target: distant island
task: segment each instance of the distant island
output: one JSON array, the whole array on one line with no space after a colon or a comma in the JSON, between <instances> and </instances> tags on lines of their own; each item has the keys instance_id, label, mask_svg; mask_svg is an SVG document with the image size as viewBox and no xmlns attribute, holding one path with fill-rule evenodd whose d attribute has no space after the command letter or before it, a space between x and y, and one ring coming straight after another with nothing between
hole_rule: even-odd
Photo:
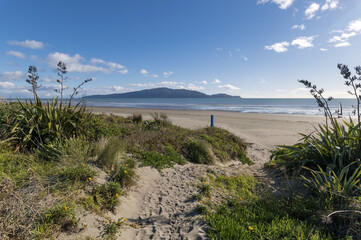
<instances>
[{"instance_id":1,"label":"distant island","mask_svg":"<svg viewBox=\"0 0 361 240\"><path fill-rule=\"evenodd\" d=\"M153 89L149 89L131 92L125 93L114 94L100 95L94 95L86 96L86 98L240 98L240 96L233 96L226 94L222 93L210 95L197 91L182 89L159 88L155 88Z\"/></svg>"}]
</instances>

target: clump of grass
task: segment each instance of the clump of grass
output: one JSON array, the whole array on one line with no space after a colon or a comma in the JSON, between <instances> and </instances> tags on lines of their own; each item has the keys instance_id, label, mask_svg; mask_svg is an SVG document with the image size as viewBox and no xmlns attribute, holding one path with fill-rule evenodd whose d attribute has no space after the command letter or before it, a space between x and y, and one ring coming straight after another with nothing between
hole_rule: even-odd
<instances>
[{"instance_id":1,"label":"clump of grass","mask_svg":"<svg viewBox=\"0 0 361 240\"><path fill-rule=\"evenodd\" d=\"M122 188L120 184L120 183L109 181L111 182L108 182L103 185L98 186L94 186L92 193L91 193L93 197L95 203L101 207L103 209L109 210L110 211L114 211L115 207L119 204L119 198L118 198L122 193Z\"/></svg>"},{"instance_id":2,"label":"clump of grass","mask_svg":"<svg viewBox=\"0 0 361 240\"><path fill-rule=\"evenodd\" d=\"M73 184L77 183L83 185L88 183L89 179L93 179L96 175L96 171L91 167L87 164L83 163L80 163L73 166L70 165L62 171L59 177L61 179L65 182Z\"/></svg>"},{"instance_id":3,"label":"clump of grass","mask_svg":"<svg viewBox=\"0 0 361 240\"><path fill-rule=\"evenodd\" d=\"M208 198L212 197L211 196L211 186L208 184L203 184L200 188L202 194Z\"/></svg>"},{"instance_id":4,"label":"clump of grass","mask_svg":"<svg viewBox=\"0 0 361 240\"><path fill-rule=\"evenodd\" d=\"M104 149L101 153L97 159L97 163L107 169L112 169L116 167L119 163L119 154L124 148L124 142L118 137L112 137L108 142Z\"/></svg>"},{"instance_id":5,"label":"clump of grass","mask_svg":"<svg viewBox=\"0 0 361 240\"><path fill-rule=\"evenodd\" d=\"M134 184L134 180L135 172L133 169L128 166L125 166L128 164L124 164L124 165L119 166L117 170L113 172L113 173L110 178L110 181L112 181L120 183L123 188L126 187L130 186Z\"/></svg>"},{"instance_id":6,"label":"clump of grass","mask_svg":"<svg viewBox=\"0 0 361 240\"><path fill-rule=\"evenodd\" d=\"M105 239L109 239L111 240L116 239L116 236L120 229L120 228L124 223L124 218L120 218L116 221L110 220L108 220L108 222L104 229L104 235Z\"/></svg>"},{"instance_id":7,"label":"clump of grass","mask_svg":"<svg viewBox=\"0 0 361 240\"><path fill-rule=\"evenodd\" d=\"M153 119L154 120L145 122L145 125L144 129L147 130L155 130L165 128L170 126L171 124L171 122L166 114L162 113L153 113L151 115Z\"/></svg>"},{"instance_id":8,"label":"clump of grass","mask_svg":"<svg viewBox=\"0 0 361 240\"><path fill-rule=\"evenodd\" d=\"M211 150L209 146L206 142L192 139L191 139L186 142L186 147L187 155L189 160L195 163L204 164L211 164L215 162L215 160Z\"/></svg>"},{"instance_id":9,"label":"clump of grass","mask_svg":"<svg viewBox=\"0 0 361 240\"><path fill-rule=\"evenodd\" d=\"M74 211L75 207L74 204L68 203L66 202L62 204L57 204L45 210L37 220L35 224L35 228L33 231L36 239L42 239L50 237L53 232L59 230L68 230L73 227L77 225L77 220L75 219L75 215Z\"/></svg>"},{"instance_id":10,"label":"clump of grass","mask_svg":"<svg viewBox=\"0 0 361 240\"><path fill-rule=\"evenodd\" d=\"M142 115L140 114L133 114L130 118L133 123L138 124L142 123L143 119L142 120Z\"/></svg>"},{"instance_id":11,"label":"clump of grass","mask_svg":"<svg viewBox=\"0 0 361 240\"><path fill-rule=\"evenodd\" d=\"M131 158L126 159L123 163L124 165L124 166L128 167L132 169L133 169L137 166L137 162L133 159Z\"/></svg>"}]
</instances>

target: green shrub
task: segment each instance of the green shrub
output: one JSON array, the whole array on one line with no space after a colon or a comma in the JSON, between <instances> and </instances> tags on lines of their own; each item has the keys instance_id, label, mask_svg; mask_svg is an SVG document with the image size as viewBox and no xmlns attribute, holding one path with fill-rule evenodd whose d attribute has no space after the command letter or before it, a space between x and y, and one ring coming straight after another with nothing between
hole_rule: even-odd
<instances>
[{"instance_id":1,"label":"green shrub","mask_svg":"<svg viewBox=\"0 0 361 240\"><path fill-rule=\"evenodd\" d=\"M44 161L58 161L61 159L62 155L61 148L58 143L54 142L55 143L42 144L37 151L38 158Z\"/></svg>"},{"instance_id":2,"label":"green shrub","mask_svg":"<svg viewBox=\"0 0 361 240\"><path fill-rule=\"evenodd\" d=\"M209 146L203 141L196 140L190 139L184 144L186 145L187 157L191 162L202 164L210 164L214 163L215 160L211 150Z\"/></svg>"},{"instance_id":3,"label":"green shrub","mask_svg":"<svg viewBox=\"0 0 361 240\"><path fill-rule=\"evenodd\" d=\"M112 181L120 183L122 187L127 187L134 184L134 181L135 173L133 169L124 165L120 165L117 170L113 172L113 173L110 178L110 181Z\"/></svg>"},{"instance_id":4,"label":"green shrub","mask_svg":"<svg viewBox=\"0 0 361 240\"><path fill-rule=\"evenodd\" d=\"M85 114L85 107L77 105L76 107L58 105L58 99L53 99L51 103L48 100L47 104L43 105L40 99L38 97L34 103L32 101L23 103L19 101L21 108L20 112L17 114L12 126L11 136L17 140L16 142L21 148L28 149L38 148L44 144L50 143L63 138L69 138L74 136L78 136L82 133L82 129L80 128L80 124Z\"/></svg>"},{"instance_id":5,"label":"green shrub","mask_svg":"<svg viewBox=\"0 0 361 240\"><path fill-rule=\"evenodd\" d=\"M50 237L53 232L57 230L67 230L77 225L77 221L75 217L74 211L75 207L73 204L64 202L66 203L60 204L56 204L50 208L46 209L37 220L35 224L35 228L33 232L37 239L41 239Z\"/></svg>"},{"instance_id":6,"label":"green shrub","mask_svg":"<svg viewBox=\"0 0 361 240\"><path fill-rule=\"evenodd\" d=\"M167 168L172 167L177 163L182 165L186 163L185 159L178 153L175 150L171 145L167 145L165 148L165 153L163 154L157 152L151 151L139 151L137 152L137 156L141 161L144 167L145 166L151 166L157 168L160 172L163 168Z\"/></svg>"},{"instance_id":7,"label":"green shrub","mask_svg":"<svg viewBox=\"0 0 361 240\"><path fill-rule=\"evenodd\" d=\"M131 158L129 158L125 160L124 163L125 166L130 168L132 169L136 167L137 166L137 162L133 159Z\"/></svg>"},{"instance_id":8,"label":"green shrub","mask_svg":"<svg viewBox=\"0 0 361 240\"><path fill-rule=\"evenodd\" d=\"M151 115L153 119L154 120L150 121L144 122L145 125L144 126L145 130L152 130L161 129L167 127L168 127L172 124L171 123L167 115L163 113L155 113Z\"/></svg>"},{"instance_id":9,"label":"green shrub","mask_svg":"<svg viewBox=\"0 0 361 240\"><path fill-rule=\"evenodd\" d=\"M116 182L111 181L109 182L108 182L103 185L98 186L94 186L92 193L93 198L95 203L101 207L103 209L109 210L110 211L114 211L115 207L119 204L119 200L118 196L122 194L122 189L120 184Z\"/></svg>"},{"instance_id":10,"label":"green shrub","mask_svg":"<svg viewBox=\"0 0 361 240\"><path fill-rule=\"evenodd\" d=\"M131 119L133 123L137 124L142 123L142 115L140 114L134 114L129 118Z\"/></svg>"},{"instance_id":11,"label":"green shrub","mask_svg":"<svg viewBox=\"0 0 361 240\"><path fill-rule=\"evenodd\" d=\"M124 222L122 218L119 218L117 221L109 220L109 223L105 226L104 230L104 234L107 240L108 239L116 239L116 235L119 231L121 226L122 226Z\"/></svg>"}]
</instances>

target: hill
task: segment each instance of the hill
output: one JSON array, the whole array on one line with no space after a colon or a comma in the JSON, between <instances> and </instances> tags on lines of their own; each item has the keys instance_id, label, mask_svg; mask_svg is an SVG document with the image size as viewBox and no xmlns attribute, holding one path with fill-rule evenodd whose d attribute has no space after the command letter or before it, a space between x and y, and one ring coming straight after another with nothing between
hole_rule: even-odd
<instances>
[{"instance_id":1,"label":"hill","mask_svg":"<svg viewBox=\"0 0 361 240\"><path fill-rule=\"evenodd\" d=\"M148 89L139 91L124 93L117 94L97 95L92 95L85 97L88 98L240 98L240 96L233 96L225 94L224 93L220 94L208 95L197 91L182 89L159 88L155 88L153 89Z\"/></svg>"}]
</instances>

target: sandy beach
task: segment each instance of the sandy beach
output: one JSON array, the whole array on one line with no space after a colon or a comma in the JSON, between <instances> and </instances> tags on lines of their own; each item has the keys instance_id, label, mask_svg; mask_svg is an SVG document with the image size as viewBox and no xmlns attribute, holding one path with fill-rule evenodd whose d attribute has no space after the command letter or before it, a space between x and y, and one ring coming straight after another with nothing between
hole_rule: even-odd
<instances>
[{"instance_id":1,"label":"sandy beach","mask_svg":"<svg viewBox=\"0 0 361 240\"><path fill-rule=\"evenodd\" d=\"M182 127L194 129L205 127L210 125L210 116L214 114L215 126L226 129L242 138L248 142L261 144L268 148L273 148L279 145L296 143L299 138L298 133L311 133L316 125L324 123L325 120L323 116L296 115L278 114L239 113L235 112L217 111L203 111L181 110L140 109L136 108L95 107L88 107L92 112L97 113L113 114L127 117L135 113L142 114L144 119L150 118L152 113L166 113L173 123Z\"/></svg>"}]
</instances>

